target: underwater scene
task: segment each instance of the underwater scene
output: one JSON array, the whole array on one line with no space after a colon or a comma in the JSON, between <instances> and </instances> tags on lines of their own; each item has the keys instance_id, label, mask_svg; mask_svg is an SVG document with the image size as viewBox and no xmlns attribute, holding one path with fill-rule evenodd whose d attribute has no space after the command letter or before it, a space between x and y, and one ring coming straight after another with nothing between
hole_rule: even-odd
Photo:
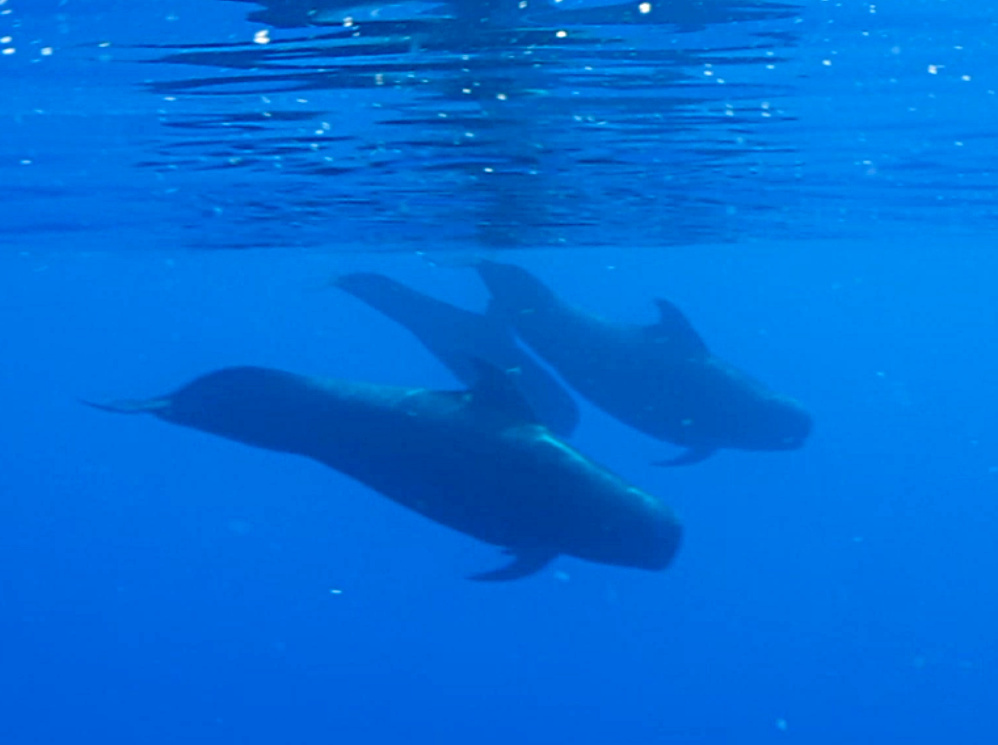
<instances>
[{"instance_id":1,"label":"underwater scene","mask_svg":"<svg viewBox=\"0 0 998 745\"><path fill-rule=\"evenodd\" d=\"M998 7L958 0L892 2L720 0L0 0L0 407L0 743L374 743L488 744L990 743L998 739L998 242Z\"/></svg>"}]
</instances>

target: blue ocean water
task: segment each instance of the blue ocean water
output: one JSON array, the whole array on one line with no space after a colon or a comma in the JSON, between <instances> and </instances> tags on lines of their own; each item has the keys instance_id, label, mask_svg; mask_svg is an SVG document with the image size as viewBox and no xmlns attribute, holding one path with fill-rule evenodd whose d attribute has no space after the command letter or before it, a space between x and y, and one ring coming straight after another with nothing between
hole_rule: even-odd
<instances>
[{"instance_id":1,"label":"blue ocean water","mask_svg":"<svg viewBox=\"0 0 998 745\"><path fill-rule=\"evenodd\" d=\"M3 467L0 471L0 743L221 743L992 742L998 734L998 594L998 480L995 217L998 157L998 12L969 2L706 2L416 3L8 0L0 3L0 281ZM665 470L650 465L675 449L637 433L584 402L576 446L674 507L686 530L677 562L659 574L561 558L534 578L487 586L463 578L501 563L497 550L423 519L322 466L144 419L104 416L78 401L159 394L211 369L243 363L400 385L456 388L452 375L403 329L327 284L342 272L377 271L459 306L482 310L488 297L467 265L483 255L526 266L565 297L610 318L651 323L656 296L682 306L715 352L805 402L817 421L810 443L794 453L721 453L699 465Z\"/></svg>"}]
</instances>

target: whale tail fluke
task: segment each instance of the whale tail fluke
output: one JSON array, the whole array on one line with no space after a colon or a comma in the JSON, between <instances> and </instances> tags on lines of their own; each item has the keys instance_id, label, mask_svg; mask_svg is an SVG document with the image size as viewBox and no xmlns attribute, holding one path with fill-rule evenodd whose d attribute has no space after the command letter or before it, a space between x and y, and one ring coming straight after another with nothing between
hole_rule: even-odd
<instances>
[{"instance_id":1,"label":"whale tail fluke","mask_svg":"<svg viewBox=\"0 0 998 745\"><path fill-rule=\"evenodd\" d=\"M493 570L472 575L466 578L473 581L489 582L510 581L527 577L541 570L557 557L557 553L548 549L528 549L521 550L509 549L503 553L516 557L511 563L503 567Z\"/></svg>"},{"instance_id":2,"label":"whale tail fluke","mask_svg":"<svg viewBox=\"0 0 998 745\"><path fill-rule=\"evenodd\" d=\"M170 405L169 400L164 398L155 398L153 399L128 399L105 402L97 402L84 399L80 399L81 403L95 409L107 412L125 414L156 413L167 409Z\"/></svg>"}]
</instances>

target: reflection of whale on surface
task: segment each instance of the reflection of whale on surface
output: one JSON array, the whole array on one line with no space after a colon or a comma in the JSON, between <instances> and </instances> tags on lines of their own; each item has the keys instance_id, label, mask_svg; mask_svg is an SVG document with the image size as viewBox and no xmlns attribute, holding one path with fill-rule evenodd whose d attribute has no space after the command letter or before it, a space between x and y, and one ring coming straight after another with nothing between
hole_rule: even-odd
<instances>
[{"instance_id":1,"label":"reflection of whale on surface","mask_svg":"<svg viewBox=\"0 0 998 745\"><path fill-rule=\"evenodd\" d=\"M567 436L573 432L579 420L578 407L569 393L518 346L508 326L500 320L456 307L418 292L382 275L371 273L355 273L337 277L334 284L404 326L462 382L470 386L476 384L481 368L476 361L480 360L508 372L538 420L558 435Z\"/></svg>"},{"instance_id":2,"label":"reflection of whale on surface","mask_svg":"<svg viewBox=\"0 0 998 745\"><path fill-rule=\"evenodd\" d=\"M803 445L812 427L811 417L798 402L774 391L710 353L702 339L677 307L665 300L657 300L661 320L649 326L609 322L568 305L526 270L512 265L483 261L476 267L493 296L492 312L510 322L522 340L582 395L619 420L647 434L686 448L687 452L661 465L697 463L722 448L764 451L797 449Z\"/></svg>"},{"instance_id":3,"label":"reflection of whale on surface","mask_svg":"<svg viewBox=\"0 0 998 745\"><path fill-rule=\"evenodd\" d=\"M160 398L95 405L100 409L121 413L150 413L163 420L265 449L303 455L350 476L395 501L443 525L505 549L516 558L511 565L472 577L481 580L508 580L530 575L561 553L604 564L659 570L669 565L679 545L681 528L670 510L657 499L633 487L533 423L527 405L503 373L483 364L478 385L467 391L443 392L301 376L277 370L249 367L223 369L198 378L172 394Z\"/></svg>"}]
</instances>

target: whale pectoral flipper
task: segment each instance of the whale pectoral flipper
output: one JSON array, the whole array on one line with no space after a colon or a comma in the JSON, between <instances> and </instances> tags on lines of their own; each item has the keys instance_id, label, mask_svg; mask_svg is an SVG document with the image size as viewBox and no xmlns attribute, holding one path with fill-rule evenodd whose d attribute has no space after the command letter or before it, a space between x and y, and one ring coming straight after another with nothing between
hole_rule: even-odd
<instances>
[{"instance_id":1,"label":"whale pectoral flipper","mask_svg":"<svg viewBox=\"0 0 998 745\"><path fill-rule=\"evenodd\" d=\"M538 572L556 558L558 552L548 549L510 549L504 552L515 557L512 563L498 569L471 575L467 579L475 581L509 581L523 578Z\"/></svg>"},{"instance_id":2,"label":"whale pectoral flipper","mask_svg":"<svg viewBox=\"0 0 998 745\"><path fill-rule=\"evenodd\" d=\"M716 451L716 449L710 448L691 448L673 458L654 462L653 465L665 467L669 467L689 465L699 463L711 457Z\"/></svg>"},{"instance_id":3,"label":"whale pectoral flipper","mask_svg":"<svg viewBox=\"0 0 998 745\"><path fill-rule=\"evenodd\" d=\"M169 399L159 398L152 399L129 399L106 402L97 402L85 400L80 400L83 404L99 410L114 413L130 414L147 413L154 413L169 408L170 404Z\"/></svg>"}]
</instances>

